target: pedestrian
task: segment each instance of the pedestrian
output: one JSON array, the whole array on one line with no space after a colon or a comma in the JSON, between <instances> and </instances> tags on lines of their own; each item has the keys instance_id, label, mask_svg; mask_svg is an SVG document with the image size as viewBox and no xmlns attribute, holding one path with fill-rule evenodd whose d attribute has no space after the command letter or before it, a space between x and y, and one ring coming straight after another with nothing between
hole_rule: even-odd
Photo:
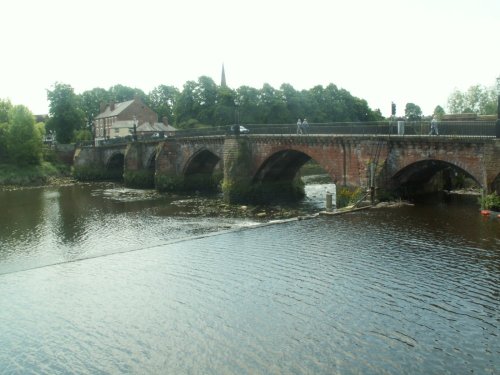
<instances>
[{"instance_id":1,"label":"pedestrian","mask_svg":"<svg viewBox=\"0 0 500 375\"><path fill-rule=\"evenodd\" d=\"M297 135L302 134L302 123L300 119L300 117L297 121L297 131L296 133Z\"/></svg>"},{"instance_id":2,"label":"pedestrian","mask_svg":"<svg viewBox=\"0 0 500 375\"><path fill-rule=\"evenodd\" d=\"M308 134L308 131L309 125L306 118L305 117L302 123L302 125L303 133Z\"/></svg>"},{"instance_id":3,"label":"pedestrian","mask_svg":"<svg viewBox=\"0 0 500 375\"><path fill-rule=\"evenodd\" d=\"M438 128L436 116L434 116L431 121L430 128L429 136L430 135L439 135L438 132Z\"/></svg>"}]
</instances>

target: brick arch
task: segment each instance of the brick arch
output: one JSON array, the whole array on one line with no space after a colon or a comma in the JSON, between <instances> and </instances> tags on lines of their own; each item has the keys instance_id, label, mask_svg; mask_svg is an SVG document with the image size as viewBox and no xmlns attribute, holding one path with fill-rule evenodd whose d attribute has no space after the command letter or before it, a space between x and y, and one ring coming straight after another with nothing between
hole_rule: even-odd
<instances>
[{"instance_id":1,"label":"brick arch","mask_svg":"<svg viewBox=\"0 0 500 375\"><path fill-rule=\"evenodd\" d=\"M422 159L408 164L399 170L390 177L390 185L394 190L403 187L411 187L420 186L428 181L437 173L450 167L463 173L474 180L479 186L484 187L480 180L475 176L465 169L453 163L440 159Z\"/></svg>"},{"instance_id":2,"label":"brick arch","mask_svg":"<svg viewBox=\"0 0 500 375\"><path fill-rule=\"evenodd\" d=\"M106 157L104 161L104 165L106 169L109 168L111 161L117 157L118 155L119 157L120 154L124 161L125 159L125 153L121 150L116 150L106 155Z\"/></svg>"},{"instance_id":3,"label":"brick arch","mask_svg":"<svg viewBox=\"0 0 500 375\"><path fill-rule=\"evenodd\" d=\"M441 157L437 156L426 158L419 158L411 160L405 159L405 163L399 165L399 169L392 174L391 179L397 178L397 175L401 173L406 170L411 170L412 166L419 165L424 165L427 163L440 163L444 166L450 166L464 172L467 175L477 182L480 187L485 188L485 182L483 176L482 169L480 164L469 160L469 163L458 158L457 155L450 155L453 157Z\"/></svg>"},{"instance_id":4,"label":"brick arch","mask_svg":"<svg viewBox=\"0 0 500 375\"><path fill-rule=\"evenodd\" d=\"M308 161L312 158L305 153L295 150L289 149L287 150L283 150L276 152L268 157L261 165L257 172L253 177L253 183L268 181L287 181L291 182L295 177L300 168Z\"/></svg>"},{"instance_id":5,"label":"brick arch","mask_svg":"<svg viewBox=\"0 0 500 375\"><path fill-rule=\"evenodd\" d=\"M188 175L199 172L204 173L213 172L215 167L222 159L212 151L207 148L203 147L194 152L186 161L181 168L183 175Z\"/></svg>"},{"instance_id":6,"label":"brick arch","mask_svg":"<svg viewBox=\"0 0 500 375\"><path fill-rule=\"evenodd\" d=\"M213 191L218 189L223 176L222 169L220 169L220 173L216 173L216 168L220 163L221 159L217 155L207 148L200 148L190 156L182 168L183 181L184 181L183 185L185 190L198 190Z\"/></svg>"},{"instance_id":7,"label":"brick arch","mask_svg":"<svg viewBox=\"0 0 500 375\"><path fill-rule=\"evenodd\" d=\"M490 184L490 191L495 191L499 196L500 194L500 172L493 180Z\"/></svg>"},{"instance_id":8,"label":"brick arch","mask_svg":"<svg viewBox=\"0 0 500 375\"><path fill-rule=\"evenodd\" d=\"M344 173L344 148L339 144L332 148L324 147L312 146L308 144L279 144L267 148L266 152L255 152L254 163L251 174L254 181L258 181L264 179L264 174L269 173L272 169L274 174L280 173L277 168L289 167L293 173L292 179L298 171L305 163L311 159L317 162L330 177L333 182L338 183L346 183L346 177Z\"/></svg>"},{"instance_id":9,"label":"brick arch","mask_svg":"<svg viewBox=\"0 0 500 375\"><path fill-rule=\"evenodd\" d=\"M121 180L123 179L125 164L125 156L123 152L113 152L109 156L105 165L106 172L107 178L115 180Z\"/></svg>"}]
</instances>

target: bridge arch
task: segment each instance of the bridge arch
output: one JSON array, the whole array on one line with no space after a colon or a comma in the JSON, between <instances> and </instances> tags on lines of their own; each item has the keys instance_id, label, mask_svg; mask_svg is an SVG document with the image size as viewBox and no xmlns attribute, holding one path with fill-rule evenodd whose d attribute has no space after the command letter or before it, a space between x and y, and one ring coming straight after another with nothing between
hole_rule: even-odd
<instances>
[{"instance_id":1,"label":"bridge arch","mask_svg":"<svg viewBox=\"0 0 500 375\"><path fill-rule=\"evenodd\" d=\"M222 168L220 164L221 159L213 152L205 148L201 148L194 153L186 162L183 169L184 183L184 188L187 190L199 190L210 191L217 190L219 186L223 176Z\"/></svg>"},{"instance_id":2,"label":"bridge arch","mask_svg":"<svg viewBox=\"0 0 500 375\"><path fill-rule=\"evenodd\" d=\"M403 197L410 197L419 194L447 190L451 190L455 188L463 188L464 178L472 180L478 187L484 188L481 183L481 179L459 166L450 162L438 159L425 159L407 165L392 176L390 184L397 193Z\"/></svg>"},{"instance_id":3,"label":"bridge arch","mask_svg":"<svg viewBox=\"0 0 500 375\"><path fill-rule=\"evenodd\" d=\"M490 190L490 191L495 192L499 195L500 195L500 172L493 180L491 183Z\"/></svg>"},{"instance_id":4,"label":"bridge arch","mask_svg":"<svg viewBox=\"0 0 500 375\"><path fill-rule=\"evenodd\" d=\"M263 160L253 176L251 182L250 191L251 199L258 202L280 201L296 201L306 197L305 186L300 171L304 165L310 161L314 161L317 167L330 179L333 184L334 181L330 169L322 163L322 158L315 155L318 158L303 150L292 148L284 148L273 153Z\"/></svg>"},{"instance_id":5,"label":"bridge arch","mask_svg":"<svg viewBox=\"0 0 500 375\"><path fill-rule=\"evenodd\" d=\"M155 184L156 159L157 155L156 150L152 150L154 151L145 156L144 163L144 167L143 173L141 173L141 180L140 186L144 188L154 188Z\"/></svg>"},{"instance_id":6,"label":"bridge arch","mask_svg":"<svg viewBox=\"0 0 500 375\"><path fill-rule=\"evenodd\" d=\"M125 157L122 152L114 152L109 156L105 162L105 167L106 173L108 178L115 180L122 180L124 171L124 163Z\"/></svg>"}]
</instances>

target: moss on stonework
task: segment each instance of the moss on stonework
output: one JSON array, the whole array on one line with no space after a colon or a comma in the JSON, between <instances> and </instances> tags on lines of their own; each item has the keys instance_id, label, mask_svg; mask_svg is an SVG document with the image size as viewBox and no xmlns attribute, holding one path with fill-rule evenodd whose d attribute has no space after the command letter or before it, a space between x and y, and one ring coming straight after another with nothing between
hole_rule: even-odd
<instances>
[{"instance_id":1,"label":"moss on stonework","mask_svg":"<svg viewBox=\"0 0 500 375\"><path fill-rule=\"evenodd\" d=\"M184 184L184 180L183 176L167 175L161 175L159 176L155 176L155 185L156 189L162 192L167 191L182 191Z\"/></svg>"},{"instance_id":2,"label":"moss on stonework","mask_svg":"<svg viewBox=\"0 0 500 375\"><path fill-rule=\"evenodd\" d=\"M150 170L141 170L139 171L126 171L124 174L124 181L125 185L130 187L137 188L154 188L154 171Z\"/></svg>"},{"instance_id":3,"label":"moss on stonework","mask_svg":"<svg viewBox=\"0 0 500 375\"><path fill-rule=\"evenodd\" d=\"M100 166L95 165L93 166L77 167L73 167L72 176L76 179L80 181L88 181L111 180L122 180L123 176L123 172L120 170L109 170Z\"/></svg>"},{"instance_id":4,"label":"moss on stonework","mask_svg":"<svg viewBox=\"0 0 500 375\"><path fill-rule=\"evenodd\" d=\"M267 203L281 201L290 202L297 201L305 197L305 191L304 184L300 181L293 181L291 184L288 180L284 182L266 182L252 185L248 195L249 200L253 203Z\"/></svg>"},{"instance_id":5,"label":"moss on stonework","mask_svg":"<svg viewBox=\"0 0 500 375\"><path fill-rule=\"evenodd\" d=\"M184 177L184 184L183 189L189 191L218 191L222 177L222 174L192 174Z\"/></svg>"}]
</instances>

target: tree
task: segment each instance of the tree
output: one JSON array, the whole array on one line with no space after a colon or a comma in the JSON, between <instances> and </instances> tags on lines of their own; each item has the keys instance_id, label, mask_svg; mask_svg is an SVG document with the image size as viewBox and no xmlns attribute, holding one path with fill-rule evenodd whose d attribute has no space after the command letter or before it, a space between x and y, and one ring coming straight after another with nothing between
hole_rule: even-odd
<instances>
[{"instance_id":1,"label":"tree","mask_svg":"<svg viewBox=\"0 0 500 375\"><path fill-rule=\"evenodd\" d=\"M192 124L192 120L196 121L195 119L196 105L194 97L194 92L196 85L197 85L195 81L188 81L184 84L182 92L179 95L173 109L174 113L175 121L176 126L180 128L185 128L189 127L188 124Z\"/></svg>"},{"instance_id":2,"label":"tree","mask_svg":"<svg viewBox=\"0 0 500 375\"><path fill-rule=\"evenodd\" d=\"M142 90L121 85L122 84L118 84L111 87L108 91L109 97L109 101L120 102L128 101L129 100L133 100L136 96L143 101L147 105L149 105L148 97Z\"/></svg>"},{"instance_id":3,"label":"tree","mask_svg":"<svg viewBox=\"0 0 500 375\"><path fill-rule=\"evenodd\" d=\"M262 88L259 92L259 109L261 113L262 117L263 123L272 124L286 123L290 121L290 116L287 107L285 98L282 92L279 90L274 89L271 85L265 83Z\"/></svg>"},{"instance_id":4,"label":"tree","mask_svg":"<svg viewBox=\"0 0 500 375\"><path fill-rule=\"evenodd\" d=\"M217 96L217 86L211 77L204 76L200 76L196 85L193 92L193 96L195 104L194 108L196 109L194 115L197 120L202 123L205 124L215 125L214 120L214 113Z\"/></svg>"},{"instance_id":5,"label":"tree","mask_svg":"<svg viewBox=\"0 0 500 375\"><path fill-rule=\"evenodd\" d=\"M221 126L239 122L239 108L237 108L236 104L240 104L235 100L235 92L226 86L219 86L217 89L216 103L215 105L213 117L215 125Z\"/></svg>"},{"instance_id":6,"label":"tree","mask_svg":"<svg viewBox=\"0 0 500 375\"><path fill-rule=\"evenodd\" d=\"M151 109L157 113L161 122L164 117L168 118L169 123L175 123L174 108L180 93L178 89L172 86L160 85L155 88L150 92L148 96L148 100L150 104Z\"/></svg>"},{"instance_id":7,"label":"tree","mask_svg":"<svg viewBox=\"0 0 500 375\"><path fill-rule=\"evenodd\" d=\"M9 113L13 106L9 99L4 100L0 99L0 124L3 123L8 123L9 119Z\"/></svg>"},{"instance_id":8,"label":"tree","mask_svg":"<svg viewBox=\"0 0 500 375\"><path fill-rule=\"evenodd\" d=\"M248 86L241 86L236 90L235 99L235 103L238 107L237 109L239 117L240 123L253 123L253 124L261 122L259 114L259 90Z\"/></svg>"},{"instance_id":9,"label":"tree","mask_svg":"<svg viewBox=\"0 0 500 375\"><path fill-rule=\"evenodd\" d=\"M441 120L445 114L445 113L444 109L440 106L438 106L440 105L436 106L434 110L433 115L434 116L439 120Z\"/></svg>"},{"instance_id":10,"label":"tree","mask_svg":"<svg viewBox=\"0 0 500 375\"><path fill-rule=\"evenodd\" d=\"M79 106L79 99L70 85L59 83L55 83L53 91L47 90L47 95L49 102L49 112L50 116L46 128L51 131L55 131L57 141L61 143L69 143L73 140L75 131L85 128L86 120L84 111Z\"/></svg>"},{"instance_id":11,"label":"tree","mask_svg":"<svg viewBox=\"0 0 500 375\"><path fill-rule=\"evenodd\" d=\"M422 112L421 108L417 105L413 103L407 103L405 107L405 116L407 120L411 121L415 121L420 120L422 116Z\"/></svg>"},{"instance_id":12,"label":"tree","mask_svg":"<svg viewBox=\"0 0 500 375\"><path fill-rule=\"evenodd\" d=\"M301 93L295 90L293 86L289 84L281 84L280 88L287 106L287 110L290 116L290 121L293 122L298 118L304 118L304 111L302 98Z\"/></svg>"},{"instance_id":13,"label":"tree","mask_svg":"<svg viewBox=\"0 0 500 375\"><path fill-rule=\"evenodd\" d=\"M13 162L19 165L40 165L42 158L42 138L40 133L35 126L35 122L33 114L25 106L19 105L12 108L9 114L9 119L8 142L7 147L9 159Z\"/></svg>"},{"instance_id":14,"label":"tree","mask_svg":"<svg viewBox=\"0 0 500 375\"><path fill-rule=\"evenodd\" d=\"M109 101L110 95L106 89L100 88L94 88L94 89L86 91L79 95L81 108L85 113L85 117L87 120L87 124L90 124L94 119L100 112L100 107L102 103L108 103Z\"/></svg>"},{"instance_id":15,"label":"tree","mask_svg":"<svg viewBox=\"0 0 500 375\"><path fill-rule=\"evenodd\" d=\"M470 86L466 92L462 92L456 89L451 93L448 99L448 112L457 114L464 113L473 113L487 115L496 113L496 105L497 97L493 88L489 88L479 85Z\"/></svg>"},{"instance_id":16,"label":"tree","mask_svg":"<svg viewBox=\"0 0 500 375\"><path fill-rule=\"evenodd\" d=\"M9 125L8 126L9 118L9 113L13 107L9 100L0 100L0 162L7 159L8 155L7 148L7 141Z\"/></svg>"}]
</instances>

